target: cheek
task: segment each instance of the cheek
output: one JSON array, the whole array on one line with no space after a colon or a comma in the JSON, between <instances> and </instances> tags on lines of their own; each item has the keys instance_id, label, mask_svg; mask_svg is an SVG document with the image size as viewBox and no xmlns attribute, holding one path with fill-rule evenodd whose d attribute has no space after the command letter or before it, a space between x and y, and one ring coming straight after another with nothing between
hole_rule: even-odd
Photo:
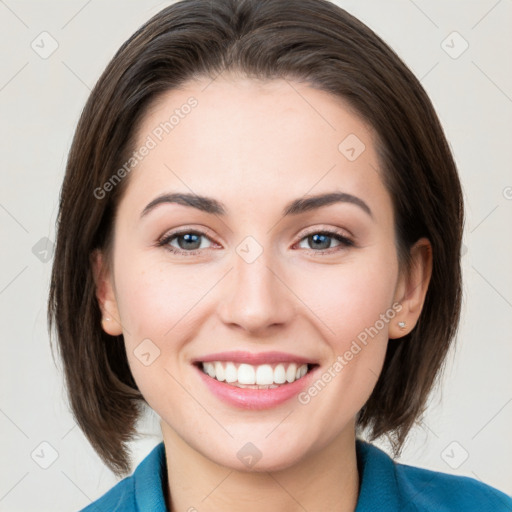
<instances>
[{"instance_id":1,"label":"cheek","mask_svg":"<svg viewBox=\"0 0 512 512\"><path fill-rule=\"evenodd\" d=\"M215 282L215 276L194 271L193 266L173 266L163 258L141 258L132 260L129 264L119 265L119 284L117 290L118 305L122 323L132 343L137 341L136 337L146 337L160 339L171 336L172 331L180 329L187 324L187 315Z\"/></svg>"}]
</instances>

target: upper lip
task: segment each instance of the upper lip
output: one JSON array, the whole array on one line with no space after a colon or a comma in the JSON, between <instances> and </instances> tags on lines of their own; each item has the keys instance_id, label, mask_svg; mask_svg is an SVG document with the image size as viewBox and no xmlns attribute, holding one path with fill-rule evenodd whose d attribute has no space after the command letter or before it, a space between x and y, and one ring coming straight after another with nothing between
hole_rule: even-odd
<instances>
[{"instance_id":1,"label":"upper lip","mask_svg":"<svg viewBox=\"0 0 512 512\"><path fill-rule=\"evenodd\" d=\"M300 356L282 352L274 351L267 352L253 353L246 351L228 351L203 356L194 359L193 363L220 361L243 363L254 365L278 363L281 362L285 362L305 364L316 364L316 362L310 359Z\"/></svg>"}]
</instances>

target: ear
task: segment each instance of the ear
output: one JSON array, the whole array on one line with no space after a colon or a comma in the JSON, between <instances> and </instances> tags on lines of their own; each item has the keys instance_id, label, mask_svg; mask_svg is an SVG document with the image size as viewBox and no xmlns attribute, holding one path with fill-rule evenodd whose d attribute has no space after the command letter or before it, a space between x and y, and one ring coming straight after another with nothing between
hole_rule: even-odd
<instances>
[{"instance_id":1,"label":"ear","mask_svg":"<svg viewBox=\"0 0 512 512\"><path fill-rule=\"evenodd\" d=\"M398 280L395 296L395 301L401 303L402 307L390 325L389 330L389 338L394 339L401 338L413 330L420 316L430 281L432 272L432 248L429 240L425 238L420 238L410 250L411 260L411 268L409 272L404 269ZM405 326L400 328L399 323L405 322Z\"/></svg>"},{"instance_id":2,"label":"ear","mask_svg":"<svg viewBox=\"0 0 512 512\"><path fill-rule=\"evenodd\" d=\"M91 262L94 278L96 291L96 295L102 314L102 328L108 335L115 336L122 334L122 329L114 288L112 274L103 252L96 248L91 255Z\"/></svg>"}]
</instances>

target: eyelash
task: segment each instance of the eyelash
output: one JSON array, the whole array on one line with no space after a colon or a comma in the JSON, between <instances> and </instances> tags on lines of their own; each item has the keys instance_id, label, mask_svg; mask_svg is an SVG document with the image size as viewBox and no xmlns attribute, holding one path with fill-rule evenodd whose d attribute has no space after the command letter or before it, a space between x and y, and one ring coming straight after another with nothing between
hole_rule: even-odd
<instances>
[{"instance_id":1,"label":"eyelash","mask_svg":"<svg viewBox=\"0 0 512 512\"><path fill-rule=\"evenodd\" d=\"M355 246L354 242L345 236L340 232L336 231L320 230L316 230L305 234L299 241L298 243L311 236L316 234L330 237L338 241L342 245L323 250L319 250L309 249L309 251L316 255L330 254L346 248ZM206 233L199 231L190 229L186 229L168 234L158 241L157 245L166 249L175 254L187 256L193 256L198 254L206 249L196 249L187 251L170 246L170 242L181 235L188 234L203 236L211 241L211 240Z\"/></svg>"}]
</instances>

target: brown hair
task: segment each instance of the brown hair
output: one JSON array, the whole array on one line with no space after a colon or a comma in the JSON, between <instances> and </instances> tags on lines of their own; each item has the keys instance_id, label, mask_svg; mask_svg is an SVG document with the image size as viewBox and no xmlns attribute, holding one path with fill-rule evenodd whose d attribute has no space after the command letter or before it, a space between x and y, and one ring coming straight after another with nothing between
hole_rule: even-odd
<instances>
[{"instance_id":1,"label":"brown hair","mask_svg":"<svg viewBox=\"0 0 512 512\"><path fill-rule=\"evenodd\" d=\"M225 70L233 70L255 79L285 78L304 82L345 99L377 133L377 148L386 186L393 199L398 260L407 269L409 249L421 236L430 239L433 251L433 271L422 312L416 327L401 340L390 340L383 369L372 394L358 416L357 427L368 430L371 439L387 434L397 455L412 425L425 410L426 402L458 326L461 301L460 253L463 222L462 194L456 167L435 111L422 86L396 54L369 27L327 0L184 0L163 9L133 34L119 49L96 84L81 115L71 147L61 193L56 245L48 307L49 329L56 328L72 412L90 442L109 468L119 476L130 472L128 444L136 435L135 424L144 400L130 372L122 336L113 341L102 329L90 257L95 248L105 249L108 254L116 208L129 180L128 176L100 200L95 193L122 166L134 149L136 130L149 105L162 94L193 78L212 77Z\"/></svg>"}]
</instances>

